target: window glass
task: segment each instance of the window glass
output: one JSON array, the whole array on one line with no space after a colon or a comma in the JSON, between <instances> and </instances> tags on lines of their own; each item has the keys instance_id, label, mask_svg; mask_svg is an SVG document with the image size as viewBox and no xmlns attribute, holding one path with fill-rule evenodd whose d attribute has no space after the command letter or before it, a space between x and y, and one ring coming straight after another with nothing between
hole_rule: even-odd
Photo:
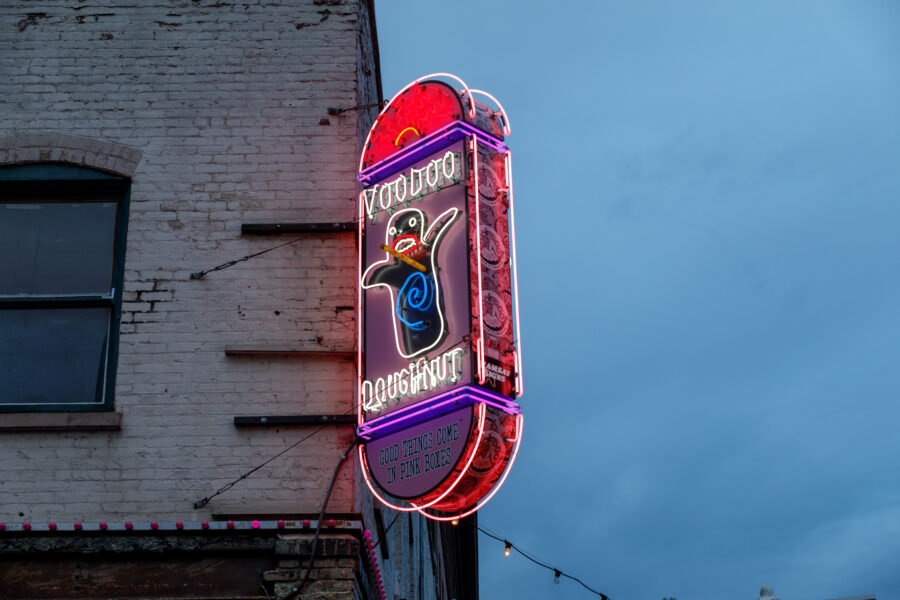
<instances>
[{"instance_id":1,"label":"window glass","mask_svg":"<svg viewBox=\"0 0 900 600\"><path fill-rule=\"evenodd\" d=\"M49 295L106 295L110 294L116 214L116 202L8 202L0 204L0 256L5 257L0 263L0 296Z\"/></svg>"},{"instance_id":2,"label":"window glass","mask_svg":"<svg viewBox=\"0 0 900 600\"><path fill-rule=\"evenodd\" d=\"M87 308L33 308L0 310L0 404L91 403L102 402L105 382L110 311L110 307L91 307Z\"/></svg>"}]
</instances>

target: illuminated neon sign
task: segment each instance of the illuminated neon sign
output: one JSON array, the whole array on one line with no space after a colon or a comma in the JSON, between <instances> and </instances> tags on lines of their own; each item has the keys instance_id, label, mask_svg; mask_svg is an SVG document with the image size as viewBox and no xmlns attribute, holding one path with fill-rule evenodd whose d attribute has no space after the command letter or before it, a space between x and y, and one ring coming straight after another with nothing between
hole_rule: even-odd
<instances>
[{"instance_id":1,"label":"illuminated neon sign","mask_svg":"<svg viewBox=\"0 0 900 600\"><path fill-rule=\"evenodd\" d=\"M515 239L510 152L504 140L510 131L506 113L493 96L468 87L461 79L445 74L433 74L410 83L389 102L370 129L360 160L358 180L363 184L359 195L358 434L363 440L359 457L366 483L377 498L397 510L419 512L432 519L449 520L473 513L493 496L508 473L521 441L523 419L516 399L522 394L521 343L518 321ZM476 99L476 95L490 101L493 107Z\"/></svg>"}]
</instances>

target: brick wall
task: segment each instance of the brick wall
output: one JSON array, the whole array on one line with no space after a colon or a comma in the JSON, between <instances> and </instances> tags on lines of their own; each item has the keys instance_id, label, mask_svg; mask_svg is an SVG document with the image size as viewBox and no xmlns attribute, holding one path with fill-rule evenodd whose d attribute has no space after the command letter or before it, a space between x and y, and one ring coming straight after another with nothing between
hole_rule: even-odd
<instances>
[{"instance_id":1,"label":"brick wall","mask_svg":"<svg viewBox=\"0 0 900 600\"><path fill-rule=\"evenodd\" d=\"M310 428L236 429L231 420L237 415L346 413L353 410L353 362L333 359L227 357L223 349L230 344L262 344L316 350L350 350L354 345L355 247L353 235L316 235L193 282L190 274L266 248L291 238L241 236L241 223L346 221L355 217L355 168L359 133L372 113L352 111L329 117L327 109L372 101L376 87L366 4L358 1L238 2L190 1L111 3L60 1L2 3L0 9L0 163L58 160L110 170L133 177L115 407L123 414L121 431L5 433L0 438L0 519L42 521L141 519L203 519L228 510L317 512L339 454L353 437L352 427L330 427L241 483L201 511L192 510L192 503L307 434ZM329 510L353 511L354 463L344 466Z\"/></svg>"},{"instance_id":2,"label":"brick wall","mask_svg":"<svg viewBox=\"0 0 900 600\"><path fill-rule=\"evenodd\" d=\"M41 431L0 433L0 521L201 521L233 514L273 517L286 513L317 513L340 455L353 439L353 426L329 426L197 511L191 504L313 431L311 427L235 428L234 415L354 414L355 361L327 356L328 351L353 351L355 341L356 251L354 235L315 235L194 281L189 275L295 238L241 235L241 223L342 222L355 219L355 172L360 142L378 111L377 107L328 115L328 109L373 104L381 98L376 41L368 2L360 0L104 2L49 0L37 3L22 1L0 4L0 165L48 161L88 166L132 177L115 408L123 416L119 431ZM435 597L432 548L423 518L384 510L383 525L394 523L382 544L391 558L379 559L390 598ZM375 535L374 501L362 483L354 454L341 468L328 512L358 512ZM322 590L346 595L358 566L355 546L337 558L322 557L314 580L335 580ZM325 355L226 356L225 347L240 345L325 351ZM264 581L282 595L295 580L294 558L283 556Z\"/></svg>"}]
</instances>

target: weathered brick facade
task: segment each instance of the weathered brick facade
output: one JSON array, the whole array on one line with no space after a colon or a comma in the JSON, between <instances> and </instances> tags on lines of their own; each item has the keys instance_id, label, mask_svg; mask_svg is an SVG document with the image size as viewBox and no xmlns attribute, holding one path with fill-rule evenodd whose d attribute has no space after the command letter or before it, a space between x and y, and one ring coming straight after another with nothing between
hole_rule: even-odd
<instances>
[{"instance_id":1,"label":"weathered brick facade","mask_svg":"<svg viewBox=\"0 0 900 600\"><path fill-rule=\"evenodd\" d=\"M316 517L339 458L355 437L352 424L331 424L197 510L192 504L312 432L313 426L235 427L236 415L354 415L355 341L356 248L353 234L297 235L298 241L194 280L190 275L294 239L287 235L242 235L243 223L348 223L356 217L355 167L360 143L378 109L333 110L377 103L381 98L372 4L362 0L323 0L219 2L213 0L124 2L50 0L43 2L5 2L0 9L0 166L44 162L81 165L132 179L114 413L0 414L0 522L155 522ZM454 559L441 555L441 530L403 514L383 542L391 550L381 569L390 598L442 597L449 588L434 568ZM317 578L335 582L307 588L321 598L371 594L369 568L352 534L325 534L329 540L352 536L333 564L317 563ZM373 500L359 481L355 454L342 464L327 512L374 529ZM268 593L289 594L294 563L305 552L264 551L272 563L261 581ZM41 549L19 547L0 533L0 547L10 561L23 563L73 541L57 534ZM109 539L93 536L81 551L108 551ZM174 550L201 560L174 537ZM385 511L383 522L390 523L396 513Z\"/></svg>"}]
</instances>

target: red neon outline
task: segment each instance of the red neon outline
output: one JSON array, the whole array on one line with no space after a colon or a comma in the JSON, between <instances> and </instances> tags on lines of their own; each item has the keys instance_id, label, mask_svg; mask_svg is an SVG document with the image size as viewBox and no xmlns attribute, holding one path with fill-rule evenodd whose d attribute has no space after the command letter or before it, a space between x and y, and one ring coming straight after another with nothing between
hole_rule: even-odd
<instances>
[{"instance_id":1,"label":"red neon outline","mask_svg":"<svg viewBox=\"0 0 900 600\"><path fill-rule=\"evenodd\" d=\"M433 74L426 75L419 78L413 83L419 83L433 77L445 77L453 79L463 87L469 100L469 118L474 118L476 115L475 102L469 87L462 79L454 75L447 73L431 73Z\"/></svg>"},{"instance_id":2,"label":"red neon outline","mask_svg":"<svg viewBox=\"0 0 900 600\"><path fill-rule=\"evenodd\" d=\"M479 326L479 336L476 342L476 353L477 367L476 376L479 384L484 385L486 380L484 353L484 312L482 278L482 267L480 213L480 207L478 167L478 136L473 133L472 139L474 180L476 231L476 257L478 278Z\"/></svg>"},{"instance_id":3,"label":"red neon outline","mask_svg":"<svg viewBox=\"0 0 900 600\"><path fill-rule=\"evenodd\" d=\"M414 234L406 234L395 238L392 248L397 251L406 256L410 256L415 251L421 250L421 242L418 237ZM396 247L398 242L404 239L408 239L410 238L415 241L415 245L408 250L403 252L398 251Z\"/></svg>"},{"instance_id":4,"label":"red neon outline","mask_svg":"<svg viewBox=\"0 0 900 600\"><path fill-rule=\"evenodd\" d=\"M513 280L513 293L516 337L515 344L516 370L516 397L521 397L524 392L524 382L522 370L522 333L520 325L520 307L518 295L517 263L514 208L512 178L511 151L508 151L505 156L507 187L509 198L511 261Z\"/></svg>"},{"instance_id":5,"label":"red neon outline","mask_svg":"<svg viewBox=\"0 0 900 600\"><path fill-rule=\"evenodd\" d=\"M483 403L477 403L480 408L477 439L470 447L467 443L467 448L471 447L472 450L466 465L462 470L454 483L443 493L435 499L424 505L416 505L411 503L412 507L402 507L392 504L383 498L375 489L370 480L371 477L367 461L365 457L364 448L362 444L358 446L361 460L361 464L365 466L363 470L364 480L372 493L379 500L386 505L396 510L404 512L420 511L433 505L441 500L454 489L467 473L473 461L477 449L483 437L487 408Z\"/></svg>"},{"instance_id":6,"label":"red neon outline","mask_svg":"<svg viewBox=\"0 0 900 600\"><path fill-rule=\"evenodd\" d=\"M524 424L524 416L520 414L516 416L517 420L517 437L515 446L503 474L498 482L493 486L489 493L472 508L465 512L462 512L454 516L444 517L429 514L423 510L417 511L427 518L438 521L448 521L463 518L481 509L497 492L501 488L515 461L523 434Z\"/></svg>"},{"instance_id":7,"label":"red neon outline","mask_svg":"<svg viewBox=\"0 0 900 600\"><path fill-rule=\"evenodd\" d=\"M390 101L386 104L374 121L372 126L369 131L366 139L362 146L363 149L367 148L373 132L376 126L379 122L382 116L392 105L394 101L411 87L423 81L433 77L447 77L452 79L461 84L469 100L469 106L468 115L471 120L476 116L475 105L475 101L469 88L465 82L460 78L448 73L433 73L416 79L408 84L392 97ZM358 172L364 171L364 164L365 152L362 152L359 161Z\"/></svg>"}]
</instances>

